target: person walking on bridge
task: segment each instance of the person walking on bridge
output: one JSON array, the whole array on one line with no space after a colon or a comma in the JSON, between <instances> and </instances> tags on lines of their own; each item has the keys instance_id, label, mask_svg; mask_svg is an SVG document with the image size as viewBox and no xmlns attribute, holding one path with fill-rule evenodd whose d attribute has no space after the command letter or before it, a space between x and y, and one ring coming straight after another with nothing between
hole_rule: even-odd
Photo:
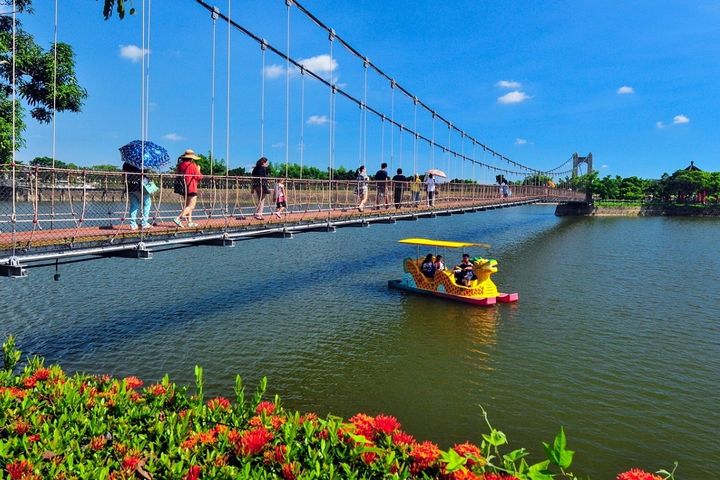
<instances>
[{"instance_id":1,"label":"person walking on bridge","mask_svg":"<svg viewBox=\"0 0 720 480\"><path fill-rule=\"evenodd\" d=\"M374 178L377 183L376 188L377 188L376 203L376 209L380 209L383 202L386 210L389 208L389 204L387 194L387 185L389 177L387 170L387 163L381 163L381 169L377 171Z\"/></svg>"},{"instance_id":2,"label":"person walking on bridge","mask_svg":"<svg viewBox=\"0 0 720 480\"><path fill-rule=\"evenodd\" d=\"M174 222L179 228L184 228L182 221L183 217L187 219L187 226L191 228L198 226L192 219L192 213L196 206L197 200L198 185L203 176L199 166L194 162L201 158L191 149L187 149L178 159L177 172L178 177L177 182L174 192L184 196L184 206L178 217L174 218Z\"/></svg>"},{"instance_id":3,"label":"person walking on bridge","mask_svg":"<svg viewBox=\"0 0 720 480\"><path fill-rule=\"evenodd\" d=\"M357 183L356 192L358 199L358 211L363 212L365 204L368 198L368 186L369 178L366 172L366 168L363 164L356 170L356 181Z\"/></svg>"},{"instance_id":4,"label":"person walking on bridge","mask_svg":"<svg viewBox=\"0 0 720 480\"><path fill-rule=\"evenodd\" d=\"M268 179L269 175L269 160L263 156L257 161L255 166L252 171L253 180L252 181L252 190L257 195L258 201L254 217L259 220L263 220L264 203L266 198L270 191Z\"/></svg>"}]
</instances>

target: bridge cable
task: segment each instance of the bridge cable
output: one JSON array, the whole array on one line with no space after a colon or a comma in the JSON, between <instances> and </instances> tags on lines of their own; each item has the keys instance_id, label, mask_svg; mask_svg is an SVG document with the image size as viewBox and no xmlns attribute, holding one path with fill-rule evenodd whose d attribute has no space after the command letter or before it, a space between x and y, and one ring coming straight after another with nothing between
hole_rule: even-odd
<instances>
[{"instance_id":1,"label":"bridge cable","mask_svg":"<svg viewBox=\"0 0 720 480\"><path fill-rule=\"evenodd\" d=\"M11 218L12 226L12 241L13 245L12 252L12 257L16 257L16 231L17 227L16 222L16 154L17 143L16 132L17 84L16 63L17 50L16 15L17 9L15 0L13 0L12 27L12 119L12 214Z\"/></svg>"},{"instance_id":2,"label":"bridge cable","mask_svg":"<svg viewBox=\"0 0 720 480\"><path fill-rule=\"evenodd\" d=\"M221 13L220 17L227 21L244 34L261 45L265 41L265 47L283 59L288 59L295 67L299 68L301 63L291 58L250 31L227 16ZM340 94L345 98L358 105L362 102L337 86L334 82L334 78L331 74L329 81L311 70L307 70L308 74L331 89L331 100L332 122L335 118L334 107L334 98L336 94ZM418 138L428 143L431 148L445 148L425 136L418 134ZM373 107L366 106L367 110L380 118L383 114ZM203 0L196 0L196 3L211 11L212 7ZM330 48L332 52L332 44L336 36L332 29L330 35L331 43ZM503 159L508 159L497 153L488 147L488 150L492 152L497 156ZM486 165L491 169L498 171L503 170L493 165ZM332 157L334 153L334 141L330 141L332 146L330 156ZM393 124L403 130L408 129L396 122ZM442 120L447 124L448 122L435 112L434 115ZM336 130L331 122L331 130ZM418 101L419 105L423 105L422 101ZM293 0L296 5L298 3Z\"/></svg>"},{"instance_id":3,"label":"bridge cable","mask_svg":"<svg viewBox=\"0 0 720 480\"><path fill-rule=\"evenodd\" d=\"M230 117L231 109L231 34L232 30L230 20L231 6L232 0L228 0L227 33L226 62L226 163L225 202L227 206L229 202L229 189L229 177L228 177L230 158L231 115ZM221 15L217 9L212 9L219 16Z\"/></svg>"},{"instance_id":4,"label":"bridge cable","mask_svg":"<svg viewBox=\"0 0 720 480\"><path fill-rule=\"evenodd\" d=\"M300 132L300 179L304 178L303 177L303 171L304 149L304 127L305 121L304 117L305 101L305 74L304 67L300 67L301 81L301 97Z\"/></svg>"},{"instance_id":5,"label":"bridge cable","mask_svg":"<svg viewBox=\"0 0 720 480\"><path fill-rule=\"evenodd\" d=\"M286 0L287 31L286 46L287 55L286 62L286 99L285 138L285 178L289 177L288 176L289 152L289 134L290 112L290 64L289 60L290 56L291 34L291 0Z\"/></svg>"},{"instance_id":6,"label":"bridge cable","mask_svg":"<svg viewBox=\"0 0 720 480\"><path fill-rule=\"evenodd\" d=\"M265 61L266 54L265 56L267 45L265 39L263 39L263 43L261 45L261 61L262 65L261 72L261 98L260 121L260 156L263 157L264 155L264 138L265 116L265 77L266 73L265 71L266 59Z\"/></svg>"}]
</instances>

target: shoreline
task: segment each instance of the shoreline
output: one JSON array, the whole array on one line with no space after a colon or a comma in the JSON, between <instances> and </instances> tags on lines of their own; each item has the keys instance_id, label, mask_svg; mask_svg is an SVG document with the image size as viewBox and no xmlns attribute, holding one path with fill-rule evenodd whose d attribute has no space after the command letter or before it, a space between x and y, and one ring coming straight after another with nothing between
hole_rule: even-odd
<instances>
[{"instance_id":1,"label":"shoreline","mask_svg":"<svg viewBox=\"0 0 720 480\"><path fill-rule=\"evenodd\" d=\"M628 217L659 216L700 217L720 217L720 205L652 205L602 206L583 204L559 204L554 213L558 216L624 216Z\"/></svg>"}]
</instances>

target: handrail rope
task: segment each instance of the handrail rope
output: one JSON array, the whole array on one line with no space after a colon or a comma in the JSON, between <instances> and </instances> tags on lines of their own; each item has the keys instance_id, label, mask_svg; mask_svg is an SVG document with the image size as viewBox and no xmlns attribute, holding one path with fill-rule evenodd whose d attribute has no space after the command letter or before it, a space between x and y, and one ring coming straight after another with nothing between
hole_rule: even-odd
<instances>
[{"instance_id":1,"label":"handrail rope","mask_svg":"<svg viewBox=\"0 0 720 480\"><path fill-rule=\"evenodd\" d=\"M282 59L287 60L297 68L301 68L301 63L291 58L270 44L230 18L223 13L219 13L219 16L247 36L260 44L265 44L265 48L271 51ZM340 88L334 83L323 78L315 72L305 69L306 72L314 78L332 89L330 94L339 93L348 100L359 105L361 101ZM418 133L418 138L426 142L430 147L445 148L445 147L434 142L430 139ZM487 168L492 169L499 172L521 174L521 172L512 172L508 170L502 169L494 165L486 164ZM514 164L516 163L485 146L490 152L504 160ZM366 106L367 110L381 118L383 114L373 107ZM206 9L212 9L204 0L194 0ZM396 126L410 133L416 133L395 122L391 122ZM444 119L436 113L434 115L444 121ZM422 101L417 100L419 105L423 105ZM474 159L466 158L466 160L475 161ZM483 145L482 143L475 140L478 144ZM331 73L330 80L334 78ZM542 171L531 169L538 172ZM296 4L295 0L291 0ZM330 127L332 130L332 123Z\"/></svg>"}]
</instances>

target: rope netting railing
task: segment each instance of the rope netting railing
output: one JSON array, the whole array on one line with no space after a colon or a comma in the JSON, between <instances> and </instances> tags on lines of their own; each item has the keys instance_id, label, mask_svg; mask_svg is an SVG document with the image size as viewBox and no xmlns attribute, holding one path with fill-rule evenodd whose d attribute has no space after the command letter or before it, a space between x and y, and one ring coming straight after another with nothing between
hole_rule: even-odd
<instances>
[{"instance_id":1,"label":"rope netting railing","mask_svg":"<svg viewBox=\"0 0 720 480\"><path fill-rule=\"evenodd\" d=\"M197 205L193 213L194 227L174 223L186 199L173 191L177 174L145 172L144 176L157 185L157 190L149 195L148 227L141 227L142 206L136 207L135 218L131 219L132 186L141 183L140 174L103 171L58 169L18 165L14 166L0 166L0 250L29 249L35 246L75 244L90 240L112 242L118 238L148 238L159 235L232 231L241 228L260 228L272 224L292 224L403 213L431 211L533 200L583 200L583 193L545 186L511 185L507 192L495 185L444 182L437 184L435 198L430 206L427 193L419 182L369 181L368 198L363 212L358 210L358 182L354 180L283 179L287 208L276 213L276 204L272 194L279 179L262 178L265 204L262 220L253 216L259 201L258 177L240 176L204 176L198 184Z\"/></svg>"}]
</instances>

